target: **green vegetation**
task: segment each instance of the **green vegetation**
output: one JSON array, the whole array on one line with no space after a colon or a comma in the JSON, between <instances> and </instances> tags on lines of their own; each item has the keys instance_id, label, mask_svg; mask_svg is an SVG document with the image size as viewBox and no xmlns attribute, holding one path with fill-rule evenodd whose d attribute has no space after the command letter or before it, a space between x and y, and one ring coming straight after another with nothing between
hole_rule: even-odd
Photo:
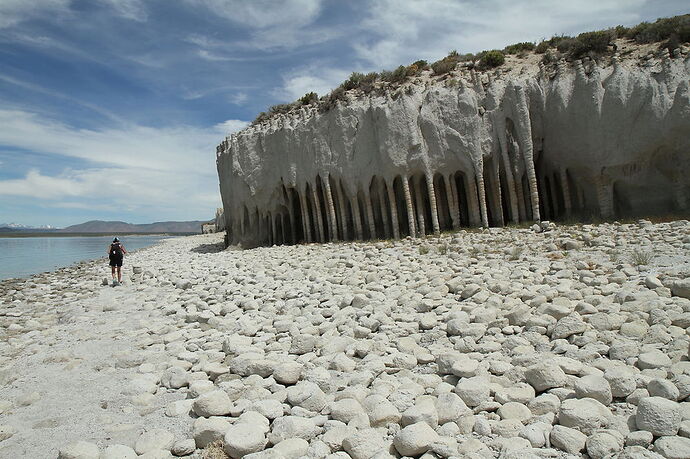
<instances>
[{"instance_id":1,"label":"green vegetation","mask_svg":"<svg viewBox=\"0 0 690 459\"><path fill-rule=\"evenodd\" d=\"M650 263L654 256L652 252L638 249L634 249L630 255L630 262L635 266L647 265Z\"/></svg>"},{"instance_id":2,"label":"green vegetation","mask_svg":"<svg viewBox=\"0 0 690 459\"><path fill-rule=\"evenodd\" d=\"M503 54L510 54L512 55L535 50L536 45L533 42L522 42L506 46L503 50Z\"/></svg>"},{"instance_id":3,"label":"green vegetation","mask_svg":"<svg viewBox=\"0 0 690 459\"><path fill-rule=\"evenodd\" d=\"M505 56L501 51L497 50L491 50L480 53L479 62L479 68L484 69L494 68L503 64L505 60Z\"/></svg>"},{"instance_id":4,"label":"green vegetation","mask_svg":"<svg viewBox=\"0 0 690 459\"><path fill-rule=\"evenodd\" d=\"M683 43L690 42L690 14L667 18L663 18L651 23L644 22L632 27L618 26L608 29L581 33L575 37L559 35L541 41L537 44L530 42L515 43L507 46L502 50L489 50L474 54L461 54L456 50L450 51L446 57L430 64L425 60L418 60L407 66L402 65L393 70L367 73L353 72L348 79L330 93L319 98L317 94L312 92L306 94L296 102L276 105L258 115L252 124L261 123L278 114L291 112L301 106L317 104L321 113L330 110L340 100L345 100L347 91L358 90L365 94L382 93L385 87L396 88L425 71L431 70L432 76L444 77L462 64L469 69L488 70L504 65L506 55L516 55L520 58L531 52L543 54L542 63L553 63L563 58L571 60L586 57L596 58L611 52L615 49L614 40L619 39L627 39L641 44L648 43L660 43L660 47L671 51ZM458 85L456 80L452 80L446 86L453 87ZM399 90L393 93L393 97L397 97L403 92ZM408 94L412 92L409 87L405 89Z\"/></svg>"}]
</instances>

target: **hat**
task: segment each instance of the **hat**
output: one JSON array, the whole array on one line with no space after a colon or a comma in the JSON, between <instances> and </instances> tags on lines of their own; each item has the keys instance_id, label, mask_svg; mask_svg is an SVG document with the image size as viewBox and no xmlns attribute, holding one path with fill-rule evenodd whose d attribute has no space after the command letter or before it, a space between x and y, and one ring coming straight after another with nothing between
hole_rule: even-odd
<instances>
[{"instance_id":1,"label":"hat","mask_svg":"<svg viewBox=\"0 0 690 459\"><path fill-rule=\"evenodd\" d=\"M114 244L116 242L119 242L119 240L116 236L113 240Z\"/></svg>"}]
</instances>

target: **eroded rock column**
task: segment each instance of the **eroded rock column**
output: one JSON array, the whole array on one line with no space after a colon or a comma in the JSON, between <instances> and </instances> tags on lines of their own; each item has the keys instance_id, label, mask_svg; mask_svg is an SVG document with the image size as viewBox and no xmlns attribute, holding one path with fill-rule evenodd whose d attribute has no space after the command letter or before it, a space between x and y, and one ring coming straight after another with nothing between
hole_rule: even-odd
<instances>
[{"instance_id":1,"label":"eroded rock column","mask_svg":"<svg viewBox=\"0 0 690 459\"><path fill-rule=\"evenodd\" d=\"M453 174L451 174L444 178L444 182L447 198L449 209L450 216L451 220L451 225L453 230L457 230L460 225L460 221L459 208L458 197L456 194L456 189L455 182L453 178Z\"/></svg>"},{"instance_id":2,"label":"eroded rock column","mask_svg":"<svg viewBox=\"0 0 690 459\"><path fill-rule=\"evenodd\" d=\"M468 202L468 209L470 226L480 226L482 223L481 214L477 189L477 182L473 173L472 175L467 174L465 183L466 189L466 194Z\"/></svg>"},{"instance_id":3,"label":"eroded rock column","mask_svg":"<svg viewBox=\"0 0 690 459\"><path fill-rule=\"evenodd\" d=\"M422 191L421 177L417 177L414 181L415 207L417 214L417 227L418 235L425 236L425 221L423 200Z\"/></svg>"},{"instance_id":4,"label":"eroded rock column","mask_svg":"<svg viewBox=\"0 0 690 459\"><path fill-rule=\"evenodd\" d=\"M415 224L415 217L413 203L409 185L408 177L404 174L401 178L401 182L402 186L407 210L408 222L410 236L416 237L417 234Z\"/></svg>"},{"instance_id":5,"label":"eroded rock column","mask_svg":"<svg viewBox=\"0 0 690 459\"><path fill-rule=\"evenodd\" d=\"M334 203L330 183L330 179L329 174L325 174L324 180L322 180L324 189L325 191L328 215L329 229L329 235L331 241L338 241L338 236L337 221Z\"/></svg>"},{"instance_id":6,"label":"eroded rock column","mask_svg":"<svg viewBox=\"0 0 690 459\"><path fill-rule=\"evenodd\" d=\"M427 190L429 197L430 209L431 213L432 225L434 234L440 234L440 228L438 216L438 211L436 203L436 198L434 186L433 181L433 175L427 172L426 178Z\"/></svg>"},{"instance_id":7,"label":"eroded rock column","mask_svg":"<svg viewBox=\"0 0 690 459\"><path fill-rule=\"evenodd\" d=\"M533 148L531 127L531 123L529 115L529 109L523 87L516 87L516 107L517 119L515 120L515 125L518 132L518 140L525 164L529 187L531 207L533 220L540 221L541 219L539 207L539 198L536 173L533 155Z\"/></svg>"},{"instance_id":8,"label":"eroded rock column","mask_svg":"<svg viewBox=\"0 0 690 459\"><path fill-rule=\"evenodd\" d=\"M398 217L397 208L397 204L393 187L393 180L388 180L384 185L386 189L390 208L391 222L394 239L399 239L400 235Z\"/></svg>"}]
</instances>

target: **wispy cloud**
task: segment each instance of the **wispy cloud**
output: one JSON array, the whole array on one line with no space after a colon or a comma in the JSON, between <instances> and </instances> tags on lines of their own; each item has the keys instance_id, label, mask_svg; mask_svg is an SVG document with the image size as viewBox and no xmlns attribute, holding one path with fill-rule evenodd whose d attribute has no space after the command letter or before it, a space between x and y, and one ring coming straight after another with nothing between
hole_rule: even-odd
<instances>
[{"instance_id":1,"label":"wispy cloud","mask_svg":"<svg viewBox=\"0 0 690 459\"><path fill-rule=\"evenodd\" d=\"M486 49L499 48L511 43L549 37L555 34L589 30L614 24L639 21L639 10L648 0L583 0L576 2L555 2L548 0L536 0L528 2L519 2L511 0L488 0L479 2L467 0L430 0L422 2L412 1L381 0L372 3L367 17L361 25L366 32L354 44L357 56L384 69L408 63L420 58L438 59L453 49L463 52L475 52Z\"/></svg>"},{"instance_id":2,"label":"wispy cloud","mask_svg":"<svg viewBox=\"0 0 690 459\"><path fill-rule=\"evenodd\" d=\"M230 120L205 128L186 126L159 128L132 125L118 129L89 130L75 129L56 121L37 114L19 111L0 110L0 143L13 149L40 153L50 158L43 167L30 169L23 177L0 181L0 196L17 196L71 203L83 203L97 207L106 200L138 209L150 209L154 216L160 206L177 206L181 209L206 208L209 213L218 205L217 178L215 171L215 146L223 136L245 127L248 123L238 120ZM60 167L63 157L72 157L88 161L79 169ZM208 196L216 196L212 203Z\"/></svg>"},{"instance_id":3,"label":"wispy cloud","mask_svg":"<svg viewBox=\"0 0 690 459\"><path fill-rule=\"evenodd\" d=\"M140 22L145 22L148 18L148 13L145 5L142 0L99 0L115 10L117 14L124 18Z\"/></svg>"},{"instance_id":4,"label":"wispy cloud","mask_svg":"<svg viewBox=\"0 0 690 459\"><path fill-rule=\"evenodd\" d=\"M44 17L51 14L56 14L60 15L68 13L71 0L2 0L0 3L0 29L18 24L24 20L36 17Z\"/></svg>"},{"instance_id":5,"label":"wispy cloud","mask_svg":"<svg viewBox=\"0 0 690 459\"><path fill-rule=\"evenodd\" d=\"M283 77L283 86L273 91L274 96L284 101L293 101L307 93L313 91L320 95L326 94L345 80L352 71L339 68L329 67L324 64L315 64L286 73Z\"/></svg>"}]
</instances>

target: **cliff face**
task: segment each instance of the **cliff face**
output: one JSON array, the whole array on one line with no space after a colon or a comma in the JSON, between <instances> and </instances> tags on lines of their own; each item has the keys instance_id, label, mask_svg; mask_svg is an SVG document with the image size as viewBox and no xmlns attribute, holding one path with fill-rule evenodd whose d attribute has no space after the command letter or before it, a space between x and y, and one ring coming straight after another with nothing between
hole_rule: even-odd
<instances>
[{"instance_id":1,"label":"cliff face","mask_svg":"<svg viewBox=\"0 0 690 459\"><path fill-rule=\"evenodd\" d=\"M470 225L501 225L511 222L565 218L596 214L605 218L656 213L686 211L690 183L690 118L689 59L676 50L673 58L612 59L604 64L588 60L546 68L533 63L489 73L459 72L450 79L419 78L383 95L349 95L350 99L321 114L312 106L246 129L225 139L217 148L217 164L226 225L231 243L255 244L412 236Z\"/></svg>"}]
</instances>

